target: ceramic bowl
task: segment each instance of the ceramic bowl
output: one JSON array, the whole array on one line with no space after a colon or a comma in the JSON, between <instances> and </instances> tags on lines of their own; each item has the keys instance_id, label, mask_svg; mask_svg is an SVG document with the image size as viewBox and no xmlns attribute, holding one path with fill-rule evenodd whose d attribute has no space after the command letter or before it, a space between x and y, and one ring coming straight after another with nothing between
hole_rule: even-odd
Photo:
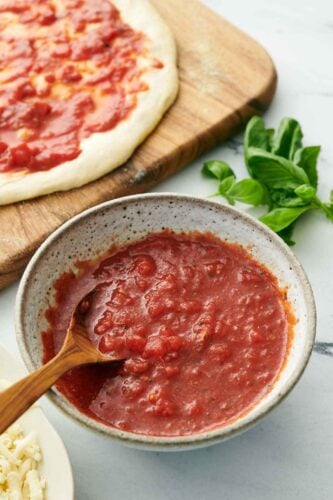
<instances>
[{"instance_id":1,"label":"ceramic bowl","mask_svg":"<svg viewBox=\"0 0 333 500\"><path fill-rule=\"evenodd\" d=\"M93 429L124 443L138 447L157 450L177 450L201 447L227 439L247 429L256 423L278 404L296 384L307 364L314 343L316 321L314 300L309 282L301 266L292 252L279 237L258 221L231 207L203 199L166 193L138 195L114 200L85 211L66 223L51 235L38 250L30 262L21 280L16 303L16 325L17 337L22 356L29 370L36 370L41 364L42 350L40 332L47 327L44 311L54 300L53 283L62 272L69 270L77 259L93 259L107 251L112 241L120 245L140 238L151 232L156 232L169 228L175 231L208 231L229 242L235 242L247 248L256 260L267 266L277 278L280 286L287 288L288 300L292 307L297 320L289 356L278 379L270 392L245 415L228 425L195 435L180 437L153 437L121 431L102 424L82 414L61 394L54 388L49 393L51 399L71 417Z\"/></svg>"}]
</instances>

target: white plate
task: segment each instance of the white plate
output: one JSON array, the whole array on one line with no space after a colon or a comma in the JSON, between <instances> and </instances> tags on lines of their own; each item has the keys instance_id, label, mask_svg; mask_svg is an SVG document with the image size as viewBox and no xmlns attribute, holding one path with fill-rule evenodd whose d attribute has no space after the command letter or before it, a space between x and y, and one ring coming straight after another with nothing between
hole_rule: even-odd
<instances>
[{"instance_id":1,"label":"white plate","mask_svg":"<svg viewBox=\"0 0 333 500\"><path fill-rule=\"evenodd\" d=\"M61 439L49 422L41 409L35 404L32 408L25 413L18 421L25 432L29 432L33 430L37 432L39 444L42 450L43 458L43 462L41 468L41 474L47 481L46 500L72 500L74 497L74 486L71 467L68 456L63 443ZM24 376L26 372L22 365L9 353L0 345L0 379L4 379L9 382L13 382Z\"/></svg>"}]
</instances>

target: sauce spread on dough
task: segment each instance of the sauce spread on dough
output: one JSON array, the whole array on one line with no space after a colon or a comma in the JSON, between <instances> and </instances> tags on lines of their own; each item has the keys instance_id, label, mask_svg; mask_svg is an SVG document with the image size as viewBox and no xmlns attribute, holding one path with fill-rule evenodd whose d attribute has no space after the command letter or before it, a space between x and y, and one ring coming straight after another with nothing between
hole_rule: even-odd
<instances>
[{"instance_id":1,"label":"sauce spread on dough","mask_svg":"<svg viewBox=\"0 0 333 500\"><path fill-rule=\"evenodd\" d=\"M0 4L0 172L11 172L24 169L31 172L50 169L66 161L72 160L80 154L80 141L94 133L108 131L127 118L136 105L138 94L149 89L142 77L147 70L158 71L163 65L149 56L146 37L141 33L135 31L123 21L118 11L109 0L12 0L3 0Z\"/></svg>"},{"instance_id":2,"label":"sauce spread on dough","mask_svg":"<svg viewBox=\"0 0 333 500\"><path fill-rule=\"evenodd\" d=\"M209 234L165 232L151 235L126 247L113 249L98 262L81 263L79 273L67 272L56 283L56 304L46 313L51 328L43 333L44 361L50 360L61 347L70 317L76 305L97 283L101 284L91 300L85 320L91 341L101 352L128 358L120 367L102 366L88 366L75 369L62 378L57 387L79 410L96 419L119 429L147 435L171 436L188 435L226 424L245 413L270 390L278 376L287 355L292 322L284 294L279 290L276 280L266 268L258 263L240 246L223 242Z\"/></svg>"}]
</instances>

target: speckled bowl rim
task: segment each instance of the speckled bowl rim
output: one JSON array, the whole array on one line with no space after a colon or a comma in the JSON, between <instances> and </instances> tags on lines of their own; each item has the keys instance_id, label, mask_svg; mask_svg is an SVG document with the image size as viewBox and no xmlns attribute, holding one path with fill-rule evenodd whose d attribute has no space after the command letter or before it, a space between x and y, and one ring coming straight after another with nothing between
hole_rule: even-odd
<instances>
[{"instance_id":1,"label":"speckled bowl rim","mask_svg":"<svg viewBox=\"0 0 333 500\"><path fill-rule=\"evenodd\" d=\"M306 340L302 355L296 367L279 392L266 405L259 414L251 417L251 410L243 420L238 420L218 428L189 436L165 437L143 435L119 430L103 424L81 413L60 394L51 388L46 395L62 410L76 421L92 429L126 444L141 448L159 451L190 449L206 446L228 439L247 430L253 426L274 409L289 393L294 387L303 373L308 363L315 340L316 328L316 309L312 289L308 279L300 263L293 253L283 240L262 223L249 215L234 208L214 201L188 195L169 193L148 193L128 196L105 202L84 211L62 225L48 237L32 257L21 279L17 294L15 308L15 326L17 342L23 359L30 372L38 368L30 356L24 332L22 320L25 314L25 295L37 264L49 247L64 233L70 228L95 213L120 205L128 204L151 199L172 201L189 202L213 207L220 211L241 219L253 229L262 233L269 238L272 244L278 247L291 264L303 290L307 313L307 327L304 333Z\"/></svg>"}]
</instances>

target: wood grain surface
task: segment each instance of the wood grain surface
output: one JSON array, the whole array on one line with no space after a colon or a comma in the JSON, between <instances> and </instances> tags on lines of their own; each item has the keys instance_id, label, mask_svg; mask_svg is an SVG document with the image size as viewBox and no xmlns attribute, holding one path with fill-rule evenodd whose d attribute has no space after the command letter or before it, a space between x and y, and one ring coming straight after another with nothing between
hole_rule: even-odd
<instances>
[{"instance_id":1,"label":"wood grain surface","mask_svg":"<svg viewBox=\"0 0 333 500\"><path fill-rule=\"evenodd\" d=\"M113 198L145 191L177 171L200 154L228 137L252 115L263 111L270 103L276 87L276 72L270 57L259 44L228 22L211 11L197 0L151 0L172 29L178 45L180 79L181 83L179 97L153 134L140 146L128 162L112 173L79 189L50 195L0 208L0 289L5 287L19 277L32 254L48 235L65 221L87 208Z\"/></svg>"}]
</instances>

